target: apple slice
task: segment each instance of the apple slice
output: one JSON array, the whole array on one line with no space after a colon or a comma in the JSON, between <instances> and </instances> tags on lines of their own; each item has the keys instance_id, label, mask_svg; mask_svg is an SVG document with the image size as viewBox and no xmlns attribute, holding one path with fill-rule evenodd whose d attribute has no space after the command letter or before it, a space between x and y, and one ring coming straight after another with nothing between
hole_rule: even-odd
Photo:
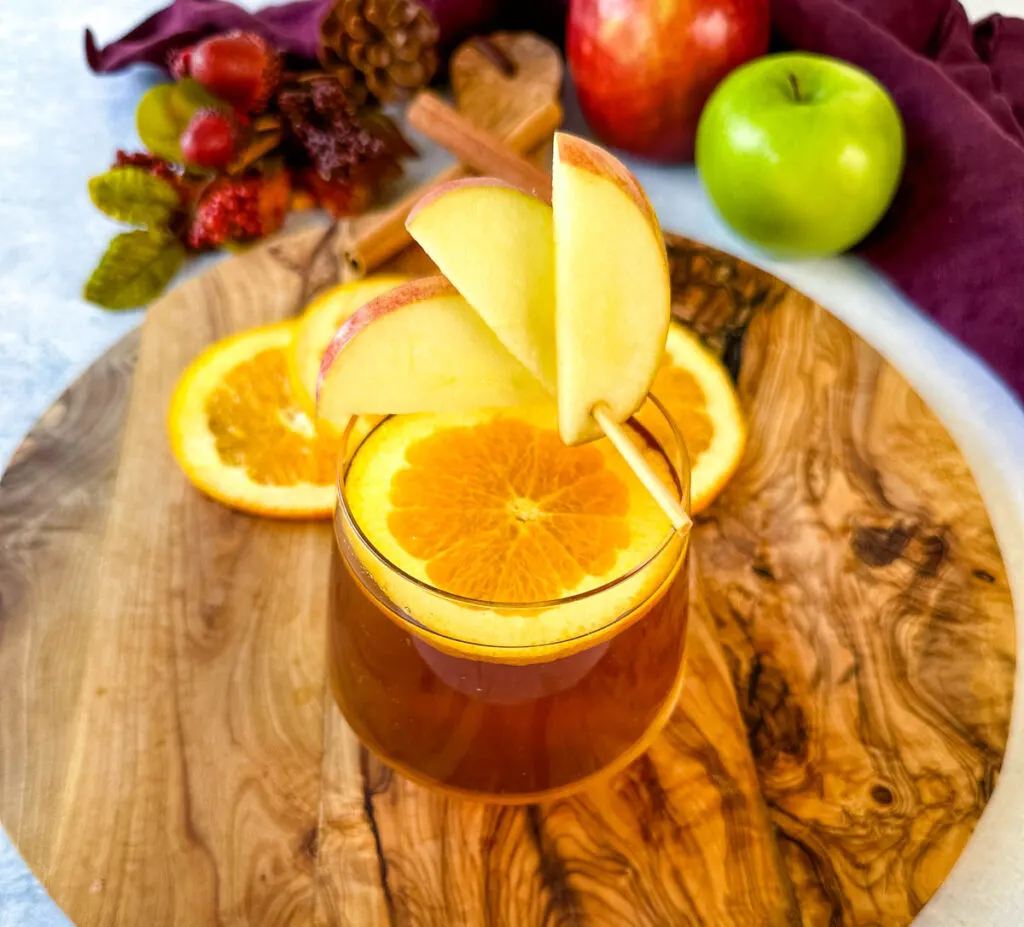
<instances>
[{"instance_id":1,"label":"apple slice","mask_svg":"<svg viewBox=\"0 0 1024 927\"><path fill-rule=\"evenodd\" d=\"M553 166L553 198L556 280L557 391L561 439L570 445L600 437L601 431L591 412L597 403L606 403L615 421L622 422L642 405L663 357L670 319L670 281L665 245L656 216L637 180L620 162L604 150L578 137L560 133L556 135Z\"/></svg>"},{"instance_id":2,"label":"apple slice","mask_svg":"<svg viewBox=\"0 0 1024 927\"><path fill-rule=\"evenodd\" d=\"M524 405L551 400L539 381L503 347L499 340L447 279L438 276L405 283L363 305L342 325L326 349L321 363L317 393L317 415L333 425L343 427L351 415L460 411L485 407Z\"/></svg>"},{"instance_id":3,"label":"apple slice","mask_svg":"<svg viewBox=\"0 0 1024 927\"><path fill-rule=\"evenodd\" d=\"M546 203L512 185L493 178L467 178L440 185L419 201L405 223L409 232L510 351L554 396L556 390L554 245L551 208Z\"/></svg>"}]
</instances>

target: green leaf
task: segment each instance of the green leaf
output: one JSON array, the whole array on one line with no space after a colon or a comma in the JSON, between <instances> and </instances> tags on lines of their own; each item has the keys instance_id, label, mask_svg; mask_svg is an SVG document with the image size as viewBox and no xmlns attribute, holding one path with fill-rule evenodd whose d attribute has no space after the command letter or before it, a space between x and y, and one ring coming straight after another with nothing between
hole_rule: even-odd
<instances>
[{"instance_id":1,"label":"green leaf","mask_svg":"<svg viewBox=\"0 0 1024 927\"><path fill-rule=\"evenodd\" d=\"M123 310L145 305L161 293L180 268L185 256L185 249L178 240L168 235L155 235L146 231L137 230L118 235L114 238L84 287L84 298L90 302L111 310Z\"/></svg>"},{"instance_id":2,"label":"green leaf","mask_svg":"<svg viewBox=\"0 0 1024 927\"><path fill-rule=\"evenodd\" d=\"M89 180L90 197L97 208L112 218L128 224L152 228L164 228L180 205L180 197L174 186L165 179L152 175L140 167L126 166L112 169Z\"/></svg>"}]
</instances>

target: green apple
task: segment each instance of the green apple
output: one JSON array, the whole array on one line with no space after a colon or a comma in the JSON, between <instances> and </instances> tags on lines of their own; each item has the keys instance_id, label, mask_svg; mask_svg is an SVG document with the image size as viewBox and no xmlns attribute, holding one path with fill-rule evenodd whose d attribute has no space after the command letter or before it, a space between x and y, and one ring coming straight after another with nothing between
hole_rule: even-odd
<instances>
[{"instance_id":1,"label":"green apple","mask_svg":"<svg viewBox=\"0 0 1024 927\"><path fill-rule=\"evenodd\" d=\"M696 137L696 166L707 193L726 222L739 234L766 249L784 255L822 256L842 252L859 242L878 222L894 197L903 168L905 148L903 125L896 103L870 74L836 59L805 53L784 53L762 57L732 72L715 90L701 114Z\"/></svg>"}]
</instances>

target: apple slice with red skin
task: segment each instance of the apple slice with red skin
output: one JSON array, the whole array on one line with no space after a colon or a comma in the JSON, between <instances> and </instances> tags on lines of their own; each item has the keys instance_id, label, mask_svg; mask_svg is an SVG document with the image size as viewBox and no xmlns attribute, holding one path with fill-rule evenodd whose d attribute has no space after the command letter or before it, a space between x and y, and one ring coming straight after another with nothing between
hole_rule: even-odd
<instances>
[{"instance_id":1,"label":"apple slice with red skin","mask_svg":"<svg viewBox=\"0 0 1024 927\"><path fill-rule=\"evenodd\" d=\"M361 306L340 328L324 352L317 389L317 416L338 427L344 427L351 415L465 411L478 408L525 405L551 400L548 394L532 374L502 346L501 342L448 280L439 276L407 282Z\"/></svg>"},{"instance_id":2,"label":"apple slice with red skin","mask_svg":"<svg viewBox=\"0 0 1024 927\"><path fill-rule=\"evenodd\" d=\"M592 414L596 404L603 403L614 420L622 423L642 405L663 357L670 319L671 289L665 244L657 218L639 183L623 164L598 146L575 136L559 133L555 137L553 169L553 205L556 281L557 390L560 434L568 445L598 438L602 432Z\"/></svg>"},{"instance_id":3,"label":"apple slice with red skin","mask_svg":"<svg viewBox=\"0 0 1024 927\"><path fill-rule=\"evenodd\" d=\"M442 184L422 197L405 222L409 232L515 357L554 395L556 387L554 247L551 206L523 190L495 178L466 178Z\"/></svg>"}]
</instances>

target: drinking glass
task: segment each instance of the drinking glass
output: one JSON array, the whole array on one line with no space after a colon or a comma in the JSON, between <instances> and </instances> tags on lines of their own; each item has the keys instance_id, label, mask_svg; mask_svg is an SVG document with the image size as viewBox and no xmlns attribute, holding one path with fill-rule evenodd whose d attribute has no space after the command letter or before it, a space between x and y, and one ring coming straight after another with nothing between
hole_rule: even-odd
<instances>
[{"instance_id":1,"label":"drinking glass","mask_svg":"<svg viewBox=\"0 0 1024 927\"><path fill-rule=\"evenodd\" d=\"M346 496L347 467L372 432L350 424L339 468L329 630L331 684L337 704L356 735L384 762L415 781L466 796L506 803L532 802L568 794L592 780L624 768L647 748L672 713L681 690L688 623L688 536L667 528L662 542L644 562L590 590L547 602L487 602L450 594L402 571L375 548L354 520ZM441 607L535 619L554 609L567 619L556 624L582 626L571 617L608 612L608 620L578 636L526 647L451 638L435 630L421 617ZM689 466L683 441L661 404L651 397L627 424L631 439L648 456L659 460L683 506L689 512Z\"/></svg>"}]
</instances>

